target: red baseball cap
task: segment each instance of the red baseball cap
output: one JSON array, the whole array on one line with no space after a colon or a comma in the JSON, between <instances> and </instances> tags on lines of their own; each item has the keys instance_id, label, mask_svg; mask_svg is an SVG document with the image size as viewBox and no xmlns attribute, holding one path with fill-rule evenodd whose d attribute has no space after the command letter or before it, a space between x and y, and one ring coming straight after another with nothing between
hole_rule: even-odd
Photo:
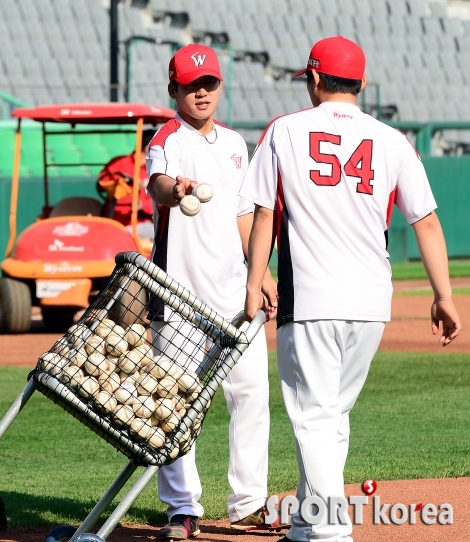
<instances>
[{"instance_id":1,"label":"red baseball cap","mask_svg":"<svg viewBox=\"0 0 470 542\"><path fill-rule=\"evenodd\" d=\"M363 78L365 70L365 55L361 47L352 41L341 36L336 36L323 39L314 44L311 50L309 59L306 68L296 73L296 76L300 76L308 71L313 69L317 72L348 79L359 80Z\"/></svg>"},{"instance_id":2,"label":"red baseball cap","mask_svg":"<svg viewBox=\"0 0 470 542\"><path fill-rule=\"evenodd\" d=\"M214 50L207 46L198 44L190 44L178 50L171 59L169 65L169 78L170 82L175 81L184 86L189 84L198 78L207 75L213 76L222 81L223 78L220 72L220 68L218 58Z\"/></svg>"}]
</instances>

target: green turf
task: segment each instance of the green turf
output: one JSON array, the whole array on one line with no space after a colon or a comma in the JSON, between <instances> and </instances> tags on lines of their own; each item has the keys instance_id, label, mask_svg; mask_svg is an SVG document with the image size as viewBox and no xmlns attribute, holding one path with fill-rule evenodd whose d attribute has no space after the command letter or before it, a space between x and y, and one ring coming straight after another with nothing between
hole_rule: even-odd
<instances>
[{"instance_id":1,"label":"green turf","mask_svg":"<svg viewBox=\"0 0 470 542\"><path fill-rule=\"evenodd\" d=\"M469 355L437 355L379 352L372 366L369 378L352 414L351 451L345 474L347 482L360 482L367 478L390 479L455 476L470 475L470 405L468 399L470 390ZM98 437L37 392L0 443L0 494L5 500L10 525L52 525L80 522L126 463L126 459ZM198 442L198 466L204 489L202 501L208 518L219 518L226 515L226 499L230 491L226 478L228 451L227 427L228 415L223 396L219 393L215 398ZM297 477L293 437L282 404L273 354L270 367L272 424L271 428L269 493L295 489ZM124 519L128 522L162 522L164 507L157 499L155 483L151 483ZM24 385L27 370L16 368L0 368L0 416L4 413Z\"/></svg>"},{"instance_id":2,"label":"green turf","mask_svg":"<svg viewBox=\"0 0 470 542\"><path fill-rule=\"evenodd\" d=\"M414 262L392 263L392 276L394 280L403 280L426 279L427 277L424 267L421 261L412 261ZM466 277L470 277L470 260L449 260L449 273L451 278Z\"/></svg>"},{"instance_id":3,"label":"green turf","mask_svg":"<svg viewBox=\"0 0 470 542\"><path fill-rule=\"evenodd\" d=\"M427 289L407 290L402 290L394 291L393 295L396 297L409 296L413 297L416 296L432 296L433 294L432 289L431 288ZM452 292L455 297L457 295L466 296L470 295L470 288L452 288Z\"/></svg>"},{"instance_id":4,"label":"green turf","mask_svg":"<svg viewBox=\"0 0 470 542\"><path fill-rule=\"evenodd\" d=\"M424 267L421 261L415 261L411 262L391 263L393 280L407 280L426 279L427 277ZM470 277L470 260L449 260L449 272L451 278ZM277 267L271 267L271 272L274 278L277 280Z\"/></svg>"}]
</instances>

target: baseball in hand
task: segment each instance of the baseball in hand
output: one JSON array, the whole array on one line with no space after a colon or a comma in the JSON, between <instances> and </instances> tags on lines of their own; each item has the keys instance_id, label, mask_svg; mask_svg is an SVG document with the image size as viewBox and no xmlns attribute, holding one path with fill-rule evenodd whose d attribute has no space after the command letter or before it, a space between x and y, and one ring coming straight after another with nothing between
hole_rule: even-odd
<instances>
[{"instance_id":1,"label":"baseball in hand","mask_svg":"<svg viewBox=\"0 0 470 542\"><path fill-rule=\"evenodd\" d=\"M183 214L187 216L193 216L199 213L200 209L200 202L198 198L192 195L187 195L182 198L180 202L180 209Z\"/></svg>"},{"instance_id":2,"label":"baseball in hand","mask_svg":"<svg viewBox=\"0 0 470 542\"><path fill-rule=\"evenodd\" d=\"M196 197L202 203L206 203L212 199L213 195L213 189L211 185L207 183L199 183L192 189L192 195Z\"/></svg>"}]
</instances>

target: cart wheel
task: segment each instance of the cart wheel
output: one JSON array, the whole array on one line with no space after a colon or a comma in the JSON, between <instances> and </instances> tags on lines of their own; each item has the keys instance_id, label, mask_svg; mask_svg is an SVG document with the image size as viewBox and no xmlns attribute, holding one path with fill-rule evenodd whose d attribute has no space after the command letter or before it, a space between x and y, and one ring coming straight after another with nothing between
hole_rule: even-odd
<instances>
[{"instance_id":1,"label":"cart wheel","mask_svg":"<svg viewBox=\"0 0 470 542\"><path fill-rule=\"evenodd\" d=\"M9 278L4 277L0 279L0 324L4 332L9 333L25 333L29 331L31 326L31 293L28 285L23 282Z\"/></svg>"},{"instance_id":2,"label":"cart wheel","mask_svg":"<svg viewBox=\"0 0 470 542\"><path fill-rule=\"evenodd\" d=\"M83 533L78 536L74 541L75 542L105 542L102 538L95 534L89 533Z\"/></svg>"},{"instance_id":3,"label":"cart wheel","mask_svg":"<svg viewBox=\"0 0 470 542\"><path fill-rule=\"evenodd\" d=\"M43 322L48 331L53 332L64 332L68 330L68 328L72 326L75 313L75 311L68 311L53 309L41 308Z\"/></svg>"},{"instance_id":4,"label":"cart wheel","mask_svg":"<svg viewBox=\"0 0 470 542\"><path fill-rule=\"evenodd\" d=\"M76 527L69 525L63 525L57 527L50 532L46 537L44 542L68 542L75 533L77 529Z\"/></svg>"}]
</instances>

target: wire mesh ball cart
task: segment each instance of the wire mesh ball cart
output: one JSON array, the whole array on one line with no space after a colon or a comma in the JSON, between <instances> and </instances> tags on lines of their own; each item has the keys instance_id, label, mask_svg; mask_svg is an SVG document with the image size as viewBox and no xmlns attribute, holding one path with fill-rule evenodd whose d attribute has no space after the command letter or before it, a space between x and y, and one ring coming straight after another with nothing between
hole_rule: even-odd
<instances>
[{"instance_id":1,"label":"wire mesh ball cart","mask_svg":"<svg viewBox=\"0 0 470 542\"><path fill-rule=\"evenodd\" d=\"M59 526L50 532L44 542L89 542L106 540L160 467L188 453L199 434L207 411L217 389L254 338L266 319L261 310L250 324L242 324L242 312L230 323L139 253L126 252L116 255L116 267L108 283L76 324L43 355L29 377L29 382L0 422L0 439L36 389L41 392L130 459L128 464L78 528L69 525ZM116 496L139 466L146 468L126 494L96 535L89 532Z\"/></svg>"}]
</instances>

